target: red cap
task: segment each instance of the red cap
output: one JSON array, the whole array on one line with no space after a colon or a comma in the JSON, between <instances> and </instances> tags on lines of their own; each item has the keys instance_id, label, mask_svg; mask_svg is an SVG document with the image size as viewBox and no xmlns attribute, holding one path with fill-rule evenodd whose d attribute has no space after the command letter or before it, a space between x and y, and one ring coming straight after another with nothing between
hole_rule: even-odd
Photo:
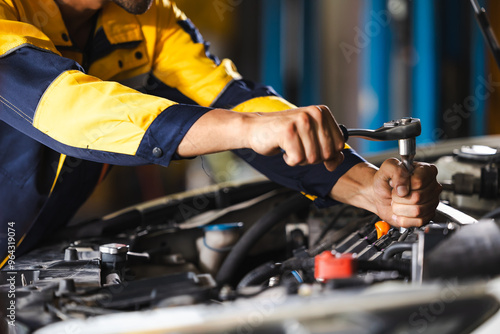
<instances>
[{"instance_id":1,"label":"red cap","mask_svg":"<svg viewBox=\"0 0 500 334\"><path fill-rule=\"evenodd\" d=\"M315 256L315 278L325 280L341 278L348 278L354 275L356 271L357 264L355 259L352 254L348 253L348 254L335 255L330 251L325 251L319 255Z\"/></svg>"}]
</instances>

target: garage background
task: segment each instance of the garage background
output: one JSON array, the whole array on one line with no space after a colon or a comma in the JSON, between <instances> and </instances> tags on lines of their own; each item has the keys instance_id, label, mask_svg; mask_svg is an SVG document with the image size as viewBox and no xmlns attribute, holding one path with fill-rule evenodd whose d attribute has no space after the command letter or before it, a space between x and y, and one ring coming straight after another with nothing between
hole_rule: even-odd
<instances>
[{"instance_id":1,"label":"garage background","mask_svg":"<svg viewBox=\"0 0 500 334\"><path fill-rule=\"evenodd\" d=\"M378 128L386 121L407 116L421 118L423 134L417 138L417 144L440 142L456 138L500 133L500 73L474 19L472 6L468 0L179 0L175 1L199 29L206 40L211 42L211 51L220 58L231 58L245 78L271 85L284 97L297 105L325 104L330 107L338 121L350 128ZM126 167L113 167L112 171L74 218L72 223L101 216L124 207L173 193L219 182L254 178L259 175L228 153L224 153L173 163L168 169L156 166ZM396 147L398 143L384 142L350 141L351 145L362 154L371 154ZM495 33L500 36L500 1L479 1L487 12Z\"/></svg>"}]
</instances>

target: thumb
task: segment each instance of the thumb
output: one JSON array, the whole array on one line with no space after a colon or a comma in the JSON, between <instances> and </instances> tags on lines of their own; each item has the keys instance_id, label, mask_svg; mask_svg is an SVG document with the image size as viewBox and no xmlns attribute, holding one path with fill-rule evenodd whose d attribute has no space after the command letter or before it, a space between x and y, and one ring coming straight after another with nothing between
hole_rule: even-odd
<instances>
[{"instance_id":1,"label":"thumb","mask_svg":"<svg viewBox=\"0 0 500 334\"><path fill-rule=\"evenodd\" d=\"M389 186L396 195L400 197L407 197L410 193L410 175L404 167L401 162L393 158L385 161L380 168L381 175L383 179L387 180Z\"/></svg>"}]
</instances>

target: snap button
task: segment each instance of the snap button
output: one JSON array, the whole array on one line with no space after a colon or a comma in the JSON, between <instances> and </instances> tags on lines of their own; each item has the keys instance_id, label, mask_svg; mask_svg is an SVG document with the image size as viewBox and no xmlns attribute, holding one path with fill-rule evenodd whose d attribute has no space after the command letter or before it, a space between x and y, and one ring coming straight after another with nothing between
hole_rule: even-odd
<instances>
[{"instance_id":1,"label":"snap button","mask_svg":"<svg viewBox=\"0 0 500 334\"><path fill-rule=\"evenodd\" d=\"M162 156L163 154L163 152L161 148L157 147L155 147L152 152L154 156L158 158Z\"/></svg>"},{"instance_id":2,"label":"snap button","mask_svg":"<svg viewBox=\"0 0 500 334\"><path fill-rule=\"evenodd\" d=\"M138 51L136 52L135 53L135 58L138 59L142 59L143 55L142 52Z\"/></svg>"}]
</instances>

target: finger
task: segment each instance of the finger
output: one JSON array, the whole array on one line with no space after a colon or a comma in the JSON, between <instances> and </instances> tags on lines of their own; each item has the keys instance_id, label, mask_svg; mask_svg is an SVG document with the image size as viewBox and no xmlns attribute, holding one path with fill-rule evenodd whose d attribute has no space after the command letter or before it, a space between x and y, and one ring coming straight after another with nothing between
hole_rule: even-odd
<instances>
[{"instance_id":1,"label":"finger","mask_svg":"<svg viewBox=\"0 0 500 334\"><path fill-rule=\"evenodd\" d=\"M435 209L434 209L432 210L431 210L426 214L419 217L414 217L400 216L394 215L394 226L405 227L405 228L412 227L419 227L425 224L426 224L434 218L436 214Z\"/></svg>"},{"instance_id":2,"label":"finger","mask_svg":"<svg viewBox=\"0 0 500 334\"><path fill-rule=\"evenodd\" d=\"M411 205L422 204L426 202L430 199L438 200L440 194L442 190L442 186L436 181L435 182L422 189L416 190L412 188L411 192L408 196L402 197L397 196L393 196L394 203Z\"/></svg>"},{"instance_id":3,"label":"finger","mask_svg":"<svg viewBox=\"0 0 500 334\"><path fill-rule=\"evenodd\" d=\"M328 107L324 105L316 106L321 111L322 131L318 133L320 143L325 166L330 171L334 170L344 161L344 155L342 151L345 145L345 139L332 113Z\"/></svg>"},{"instance_id":4,"label":"finger","mask_svg":"<svg viewBox=\"0 0 500 334\"><path fill-rule=\"evenodd\" d=\"M418 162L414 164L415 168L413 174L411 177L411 189L414 190L422 189L436 182L436 178L438 173L437 167L431 164Z\"/></svg>"},{"instance_id":5,"label":"finger","mask_svg":"<svg viewBox=\"0 0 500 334\"><path fill-rule=\"evenodd\" d=\"M393 194L393 188L395 184L392 179L396 173L399 173L398 169L399 161L396 159L387 159L382 165L375 175L373 187L375 194L378 198L392 198Z\"/></svg>"},{"instance_id":6,"label":"finger","mask_svg":"<svg viewBox=\"0 0 500 334\"><path fill-rule=\"evenodd\" d=\"M322 161L319 143L317 136L317 130L318 126L317 121L314 117L306 112L304 112L297 115L297 135L300 139L303 148L304 154L304 160L300 163L305 164L312 164L317 163Z\"/></svg>"},{"instance_id":7,"label":"finger","mask_svg":"<svg viewBox=\"0 0 500 334\"><path fill-rule=\"evenodd\" d=\"M324 164L328 171L333 171L342 163L344 159L344 155L343 152L339 152L335 157L334 159L326 161L324 161Z\"/></svg>"},{"instance_id":8,"label":"finger","mask_svg":"<svg viewBox=\"0 0 500 334\"><path fill-rule=\"evenodd\" d=\"M315 106L320 112L320 122L321 126L318 130L318 136L320 144L322 149L322 153L324 160L329 160L334 159L334 155L335 155L342 151L345 145L345 140L341 131L332 113L328 107L324 105Z\"/></svg>"},{"instance_id":9,"label":"finger","mask_svg":"<svg viewBox=\"0 0 500 334\"><path fill-rule=\"evenodd\" d=\"M406 228L415 227L419 227L423 225L432 219L432 217L426 218L427 219L415 218L401 217L397 217L395 222L394 222L393 226Z\"/></svg>"},{"instance_id":10,"label":"finger","mask_svg":"<svg viewBox=\"0 0 500 334\"><path fill-rule=\"evenodd\" d=\"M382 165L380 169L383 178L386 179L389 184L393 189L393 193L397 196L402 197L409 195L410 191L410 174L406 169L401 162L394 158L392 158L385 161Z\"/></svg>"},{"instance_id":11,"label":"finger","mask_svg":"<svg viewBox=\"0 0 500 334\"><path fill-rule=\"evenodd\" d=\"M439 203L439 198L430 198L427 202L420 204L404 204L398 203L393 201L392 206L392 212L399 217L418 218L422 218L427 217L434 214L435 210Z\"/></svg>"},{"instance_id":12,"label":"finger","mask_svg":"<svg viewBox=\"0 0 500 334\"><path fill-rule=\"evenodd\" d=\"M294 166L298 165L304 161L305 157L303 145L301 139L296 132L296 128L293 124L288 126L285 131L284 139L280 146L284 151L283 158L286 163L290 166Z\"/></svg>"}]
</instances>

